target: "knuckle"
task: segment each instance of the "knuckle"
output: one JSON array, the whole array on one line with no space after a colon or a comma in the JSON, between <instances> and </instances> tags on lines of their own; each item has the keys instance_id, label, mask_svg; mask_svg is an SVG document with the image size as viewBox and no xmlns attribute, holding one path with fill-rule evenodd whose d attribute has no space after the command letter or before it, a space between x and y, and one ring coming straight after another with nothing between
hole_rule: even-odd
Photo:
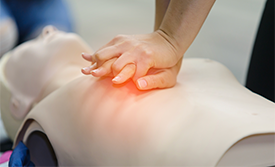
<instances>
[{"instance_id":1,"label":"knuckle","mask_svg":"<svg viewBox=\"0 0 275 167\"><path fill-rule=\"evenodd\" d=\"M135 45L131 39L125 38L123 40L123 44L127 45L127 46L131 45L129 46L134 46Z\"/></svg>"},{"instance_id":2,"label":"knuckle","mask_svg":"<svg viewBox=\"0 0 275 167\"><path fill-rule=\"evenodd\" d=\"M129 52L125 52L124 54L125 58L127 55L127 59L128 58L133 55Z\"/></svg>"},{"instance_id":3,"label":"knuckle","mask_svg":"<svg viewBox=\"0 0 275 167\"><path fill-rule=\"evenodd\" d=\"M145 48L143 44L138 42L135 42L131 45L133 45L134 51L141 54L143 58L144 57L147 55L145 55L146 53L145 52Z\"/></svg>"},{"instance_id":4,"label":"knuckle","mask_svg":"<svg viewBox=\"0 0 275 167\"><path fill-rule=\"evenodd\" d=\"M147 80L149 88L150 87L156 87L156 82L155 77L151 76L148 76Z\"/></svg>"},{"instance_id":5,"label":"knuckle","mask_svg":"<svg viewBox=\"0 0 275 167\"><path fill-rule=\"evenodd\" d=\"M114 39L117 40L118 40L122 39L126 37L126 35L121 34L117 34L119 35L116 35Z\"/></svg>"},{"instance_id":6,"label":"knuckle","mask_svg":"<svg viewBox=\"0 0 275 167\"><path fill-rule=\"evenodd\" d=\"M141 43L134 41L133 43L133 47L138 50L143 50L143 45Z\"/></svg>"},{"instance_id":7,"label":"knuckle","mask_svg":"<svg viewBox=\"0 0 275 167\"><path fill-rule=\"evenodd\" d=\"M110 63L112 62L108 61L104 63L103 63L101 67L106 69L110 69L111 68L111 64Z\"/></svg>"},{"instance_id":8,"label":"knuckle","mask_svg":"<svg viewBox=\"0 0 275 167\"><path fill-rule=\"evenodd\" d=\"M149 66L150 67L154 67L155 65L153 55L154 54L152 50L146 50L145 52L147 60L146 62Z\"/></svg>"},{"instance_id":9,"label":"knuckle","mask_svg":"<svg viewBox=\"0 0 275 167\"><path fill-rule=\"evenodd\" d=\"M119 72L120 70L120 69L117 63L115 61L112 65L112 70L115 72Z\"/></svg>"},{"instance_id":10,"label":"knuckle","mask_svg":"<svg viewBox=\"0 0 275 167\"><path fill-rule=\"evenodd\" d=\"M135 71L135 64L129 64L128 66L130 73L134 73Z\"/></svg>"},{"instance_id":11,"label":"knuckle","mask_svg":"<svg viewBox=\"0 0 275 167\"><path fill-rule=\"evenodd\" d=\"M142 51L142 55L143 55L141 58L142 62L143 62L150 68L155 66L154 63L153 54L154 54L152 50L150 49L145 49Z\"/></svg>"},{"instance_id":12,"label":"knuckle","mask_svg":"<svg viewBox=\"0 0 275 167\"><path fill-rule=\"evenodd\" d=\"M144 44L139 44L139 48L143 56L150 57L154 54L153 53L152 49L148 47L143 45Z\"/></svg>"},{"instance_id":13,"label":"knuckle","mask_svg":"<svg viewBox=\"0 0 275 167\"><path fill-rule=\"evenodd\" d=\"M151 58L153 55L153 51L150 49L144 49L143 53L144 53L145 56Z\"/></svg>"},{"instance_id":14,"label":"knuckle","mask_svg":"<svg viewBox=\"0 0 275 167\"><path fill-rule=\"evenodd\" d=\"M119 44L115 44L110 47L113 47L113 49L118 50L120 46Z\"/></svg>"},{"instance_id":15,"label":"knuckle","mask_svg":"<svg viewBox=\"0 0 275 167\"><path fill-rule=\"evenodd\" d=\"M162 86L166 85L166 79L163 77L159 77L158 80L158 85L159 87Z\"/></svg>"},{"instance_id":16,"label":"knuckle","mask_svg":"<svg viewBox=\"0 0 275 167\"><path fill-rule=\"evenodd\" d=\"M129 63L129 67L131 70L135 70L135 66L136 68L135 64L131 63L130 65Z\"/></svg>"},{"instance_id":17,"label":"knuckle","mask_svg":"<svg viewBox=\"0 0 275 167\"><path fill-rule=\"evenodd\" d=\"M100 53L96 53L95 52L94 57L96 61L101 61L102 57L101 59L101 54Z\"/></svg>"}]
</instances>

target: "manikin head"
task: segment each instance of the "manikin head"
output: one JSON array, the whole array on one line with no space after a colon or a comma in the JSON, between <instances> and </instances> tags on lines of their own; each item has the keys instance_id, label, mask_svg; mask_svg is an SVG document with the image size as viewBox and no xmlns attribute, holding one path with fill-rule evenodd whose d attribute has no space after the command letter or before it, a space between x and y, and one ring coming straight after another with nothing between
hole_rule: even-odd
<instances>
[{"instance_id":1,"label":"manikin head","mask_svg":"<svg viewBox=\"0 0 275 167\"><path fill-rule=\"evenodd\" d=\"M59 31L54 26L47 26L37 38L24 43L20 45L5 55L6 62L3 66L2 82L6 82L2 86L2 95L6 89L5 97L9 94L9 98L5 98L1 98L1 102L2 114L6 109L11 115L9 121L5 121L8 123L15 124L14 129L8 131L8 135L13 139L18 127L23 119L33 106L50 93L64 84L78 76L81 75L80 69L88 64L86 61L82 59L81 54L83 52L92 53L92 51L88 45L77 35L73 33L67 33ZM61 74L63 68L76 68L79 70L73 70L69 75ZM56 77L60 78L58 84L50 84ZM48 85L52 85L49 89Z\"/></svg>"}]
</instances>

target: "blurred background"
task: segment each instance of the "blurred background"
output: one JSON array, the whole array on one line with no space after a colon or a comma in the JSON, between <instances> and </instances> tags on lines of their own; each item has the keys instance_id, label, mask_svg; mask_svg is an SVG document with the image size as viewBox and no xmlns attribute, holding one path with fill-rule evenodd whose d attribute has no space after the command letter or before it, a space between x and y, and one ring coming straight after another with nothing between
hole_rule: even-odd
<instances>
[{"instance_id":1,"label":"blurred background","mask_svg":"<svg viewBox=\"0 0 275 167\"><path fill-rule=\"evenodd\" d=\"M265 0L216 0L216 1L201 30L194 42L183 57L187 58L196 57L212 59L222 63L230 69L241 84L245 85L246 76L250 58L255 37L263 10L264 6ZM155 6L155 0L67 0L71 9L73 14L76 32L82 36L94 50L98 49L109 41L118 34L136 34L149 33L153 31Z\"/></svg>"},{"instance_id":2,"label":"blurred background","mask_svg":"<svg viewBox=\"0 0 275 167\"><path fill-rule=\"evenodd\" d=\"M216 0L214 5L200 32L191 46L187 51L184 58L207 58L215 60L223 64L230 69L240 83L245 86L246 77L255 38L266 0ZM63 0L67 2L72 14L74 22L74 29L95 51L108 42L114 37L119 34L137 34L152 33L154 25L155 0ZM66 12L58 9L58 14L51 11L55 11L51 5L44 6L47 12L44 12L36 6L30 6L26 13L23 5L26 5L25 1L17 0L0 0L0 2L6 1L12 4L14 12L20 20L21 29L29 31L25 23L28 23L29 18L36 18L39 22L41 19L34 14L37 13L48 15L53 16L57 17L66 18ZM0 58L6 48L12 48L16 43L17 30L11 28L7 29L5 24L13 24L10 22L0 22L0 48ZM7 138L0 115L0 152L11 149L12 141L2 142ZM0 3L0 14L4 14L3 3ZM42 1L48 3L52 2L57 3L57 7L60 7L57 1L48 1ZM40 1L34 1L39 3ZM65 25L67 20L65 19Z\"/></svg>"}]
</instances>

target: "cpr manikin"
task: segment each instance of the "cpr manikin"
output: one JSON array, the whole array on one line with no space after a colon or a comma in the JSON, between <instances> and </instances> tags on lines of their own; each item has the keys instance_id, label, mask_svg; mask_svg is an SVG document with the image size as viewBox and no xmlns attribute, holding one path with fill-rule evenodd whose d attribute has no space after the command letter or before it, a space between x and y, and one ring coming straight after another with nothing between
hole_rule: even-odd
<instances>
[{"instance_id":1,"label":"cpr manikin","mask_svg":"<svg viewBox=\"0 0 275 167\"><path fill-rule=\"evenodd\" d=\"M263 98L251 92L238 83L230 71L220 64L211 60L199 59L184 59L178 78L178 84L174 87L169 89L146 91L139 91L134 84L130 81L122 85L113 85L110 78L97 78L82 75L79 70L88 64L79 56L81 52L92 53L91 49L75 34L67 34L57 31L51 27L47 27L39 38L20 46L4 57L1 62L1 109L4 125L10 137L14 140L15 147L21 139L30 149L32 160L37 165L43 165L43 161L51 162L60 166L98 166L107 165L164 166L249 166L254 165L263 166L274 165L275 128L274 124L275 118L274 103ZM36 153L44 149L44 159ZM24 106L18 110L14 110L20 105Z\"/></svg>"}]
</instances>

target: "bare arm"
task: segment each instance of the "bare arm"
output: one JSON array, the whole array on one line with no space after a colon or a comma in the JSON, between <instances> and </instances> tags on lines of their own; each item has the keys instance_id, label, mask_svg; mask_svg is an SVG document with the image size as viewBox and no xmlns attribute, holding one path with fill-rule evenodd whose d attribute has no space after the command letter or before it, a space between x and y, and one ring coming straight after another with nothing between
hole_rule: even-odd
<instances>
[{"instance_id":1,"label":"bare arm","mask_svg":"<svg viewBox=\"0 0 275 167\"><path fill-rule=\"evenodd\" d=\"M171 0L162 22L159 29L167 40L174 46L178 54L179 58L184 54L194 40L202 26L215 1L216 0ZM165 2L158 2L159 5L155 4L161 9L155 10L158 11L159 16L155 16L158 20L161 16Z\"/></svg>"},{"instance_id":2,"label":"bare arm","mask_svg":"<svg viewBox=\"0 0 275 167\"><path fill-rule=\"evenodd\" d=\"M160 26L165 15L167 9L170 2L170 0L155 0L155 20L154 31L158 30Z\"/></svg>"},{"instance_id":3,"label":"bare arm","mask_svg":"<svg viewBox=\"0 0 275 167\"><path fill-rule=\"evenodd\" d=\"M112 74L116 77L112 80L116 84L121 84L131 77L140 89L165 88L173 86L176 84L177 72L180 68L180 66L183 55L196 37L208 14L215 1L216 0L156 0L156 11L154 31L155 31L149 34L133 35L119 35L112 40L92 55L83 54L83 58L93 63L93 65L82 70L84 74L91 74L96 77L106 76ZM152 69L157 69L157 73L149 76L148 71ZM160 75L159 70L161 70L163 75Z\"/></svg>"}]
</instances>

